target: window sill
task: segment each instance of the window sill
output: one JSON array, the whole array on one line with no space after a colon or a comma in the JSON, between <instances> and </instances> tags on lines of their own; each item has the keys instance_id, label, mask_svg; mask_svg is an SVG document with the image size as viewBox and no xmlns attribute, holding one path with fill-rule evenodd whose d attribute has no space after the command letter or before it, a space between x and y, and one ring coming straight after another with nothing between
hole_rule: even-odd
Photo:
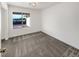
<instances>
[{"instance_id":1,"label":"window sill","mask_svg":"<svg viewBox=\"0 0 79 59\"><path fill-rule=\"evenodd\" d=\"M20 29L28 27L29 26L23 25L16 25L12 27L14 28L12 29Z\"/></svg>"}]
</instances>

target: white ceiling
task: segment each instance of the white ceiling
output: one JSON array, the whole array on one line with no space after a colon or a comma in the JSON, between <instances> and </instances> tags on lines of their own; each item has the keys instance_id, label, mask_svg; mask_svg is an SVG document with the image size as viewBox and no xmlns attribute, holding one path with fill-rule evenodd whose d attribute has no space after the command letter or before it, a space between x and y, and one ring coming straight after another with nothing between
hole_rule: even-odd
<instances>
[{"instance_id":1,"label":"white ceiling","mask_svg":"<svg viewBox=\"0 0 79 59\"><path fill-rule=\"evenodd\" d=\"M21 7L34 9L41 9L41 10L49 7L54 5L58 3L59 2L38 2L38 5L35 7L34 7L28 3L31 3L29 2L8 2L8 5L18 6Z\"/></svg>"}]
</instances>

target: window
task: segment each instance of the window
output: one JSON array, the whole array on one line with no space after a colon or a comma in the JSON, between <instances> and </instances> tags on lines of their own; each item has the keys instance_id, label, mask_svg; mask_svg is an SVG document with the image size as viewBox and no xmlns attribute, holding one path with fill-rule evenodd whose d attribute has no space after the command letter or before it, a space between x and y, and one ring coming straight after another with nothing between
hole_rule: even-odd
<instances>
[{"instance_id":1,"label":"window","mask_svg":"<svg viewBox=\"0 0 79 59\"><path fill-rule=\"evenodd\" d=\"M26 13L18 12L13 12L13 28L20 28L28 26L30 26L30 13Z\"/></svg>"}]
</instances>

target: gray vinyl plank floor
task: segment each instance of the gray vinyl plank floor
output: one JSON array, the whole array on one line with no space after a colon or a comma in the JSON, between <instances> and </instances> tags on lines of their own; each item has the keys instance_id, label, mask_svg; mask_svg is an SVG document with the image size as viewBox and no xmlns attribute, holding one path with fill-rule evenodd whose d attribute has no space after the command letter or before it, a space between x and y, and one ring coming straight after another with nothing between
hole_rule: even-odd
<instances>
[{"instance_id":1,"label":"gray vinyl plank floor","mask_svg":"<svg viewBox=\"0 0 79 59\"><path fill-rule=\"evenodd\" d=\"M78 57L79 55L79 50L68 45L50 36L42 32L37 32L35 33L24 35L19 36L11 38L10 38L7 40L3 40L2 43L2 48L6 48L7 49L6 52L1 54L3 58L4 57Z\"/></svg>"}]
</instances>

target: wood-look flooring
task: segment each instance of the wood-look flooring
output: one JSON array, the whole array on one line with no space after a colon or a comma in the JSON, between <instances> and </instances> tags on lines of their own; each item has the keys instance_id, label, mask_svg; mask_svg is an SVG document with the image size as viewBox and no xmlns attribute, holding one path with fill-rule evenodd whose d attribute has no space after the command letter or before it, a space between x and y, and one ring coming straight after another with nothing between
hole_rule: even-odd
<instances>
[{"instance_id":1,"label":"wood-look flooring","mask_svg":"<svg viewBox=\"0 0 79 59\"><path fill-rule=\"evenodd\" d=\"M29 34L16 37L12 38L11 38L8 40L6 40L2 41L2 48L6 48L7 49L5 53L2 53L2 57L78 57L79 55L79 50L72 47L54 38L42 32L36 32L38 33Z\"/></svg>"}]
</instances>

